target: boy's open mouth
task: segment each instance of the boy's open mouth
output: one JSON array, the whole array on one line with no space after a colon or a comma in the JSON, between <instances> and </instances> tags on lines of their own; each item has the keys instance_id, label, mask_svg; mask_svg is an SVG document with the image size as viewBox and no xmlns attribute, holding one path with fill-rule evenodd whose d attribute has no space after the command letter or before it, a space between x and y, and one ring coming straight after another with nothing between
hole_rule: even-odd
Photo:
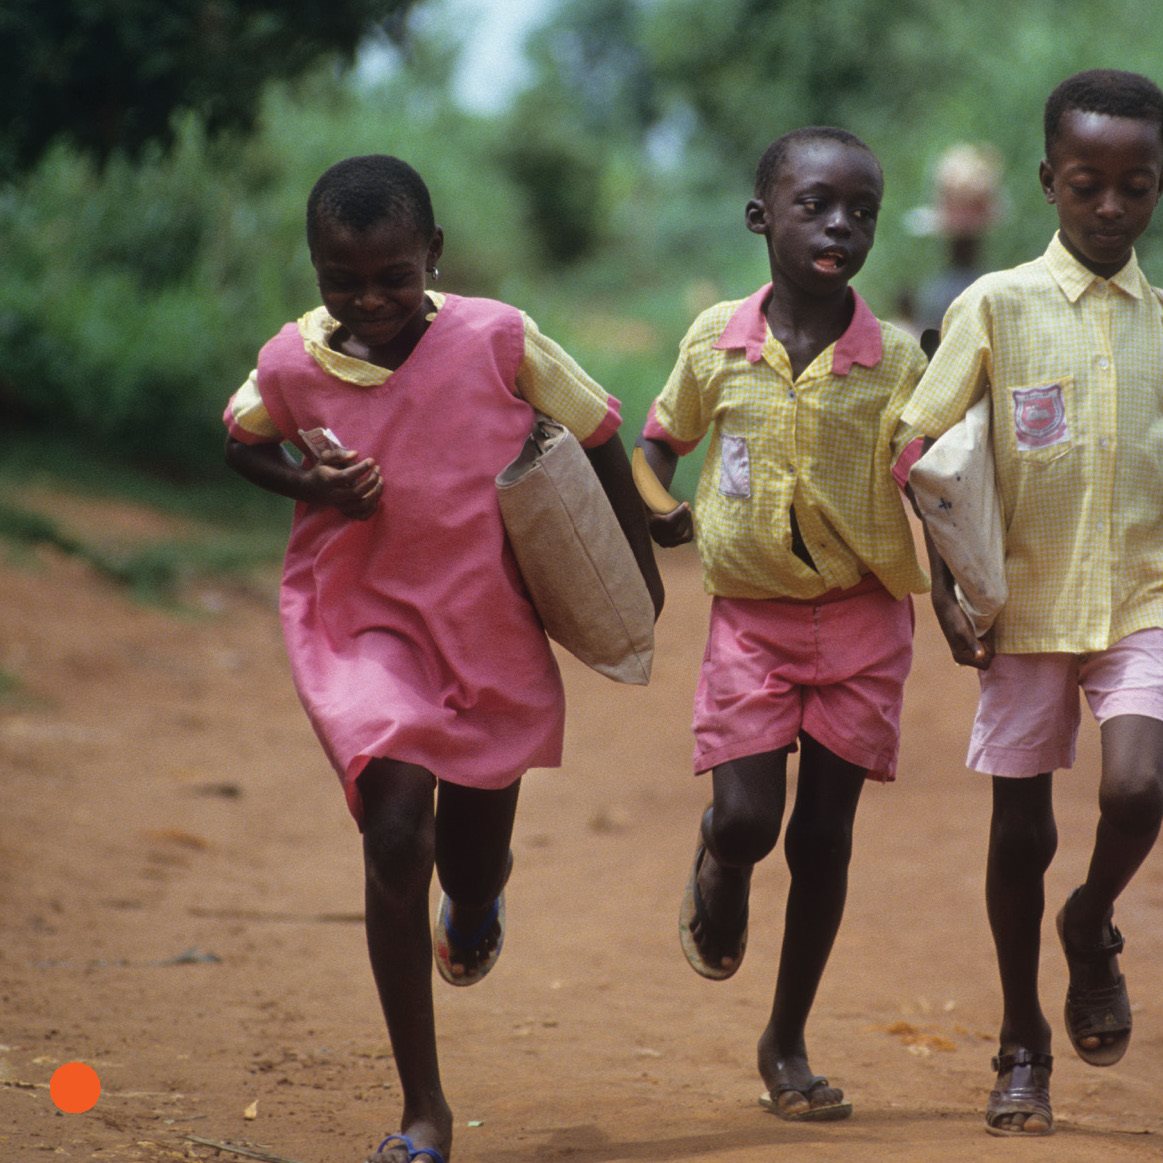
<instances>
[{"instance_id":1,"label":"boy's open mouth","mask_svg":"<svg viewBox=\"0 0 1163 1163\"><path fill-rule=\"evenodd\" d=\"M819 253L815 256L814 263L817 269L827 272L836 272L842 270L848 260L847 253L839 249L829 249Z\"/></svg>"}]
</instances>

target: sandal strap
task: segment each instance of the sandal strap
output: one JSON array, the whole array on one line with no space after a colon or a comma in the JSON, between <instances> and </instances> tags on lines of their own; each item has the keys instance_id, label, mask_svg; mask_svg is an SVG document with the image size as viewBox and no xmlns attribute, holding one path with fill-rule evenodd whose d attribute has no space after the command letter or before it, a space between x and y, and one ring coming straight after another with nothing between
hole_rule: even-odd
<instances>
[{"instance_id":1,"label":"sandal strap","mask_svg":"<svg viewBox=\"0 0 1163 1163\"><path fill-rule=\"evenodd\" d=\"M806 1099L814 1091L822 1087L829 1087L829 1082L825 1076L813 1075L805 1086L801 1088L788 1083L778 1085L772 1093L777 1096L784 1093L795 1093L802 1094Z\"/></svg>"},{"instance_id":2,"label":"sandal strap","mask_svg":"<svg viewBox=\"0 0 1163 1163\"><path fill-rule=\"evenodd\" d=\"M991 1059L991 1067L995 1073L1011 1072L1017 1067L1040 1067L1049 1072L1053 1069L1053 1056L1048 1053L1031 1051L1023 1047L1018 1047L1015 1051L1007 1053L1000 1053ZM1005 1093L1011 1094L1026 1088L1018 1087L1009 1087Z\"/></svg>"},{"instance_id":3,"label":"sandal strap","mask_svg":"<svg viewBox=\"0 0 1163 1163\"><path fill-rule=\"evenodd\" d=\"M1062 940L1064 950L1068 959L1085 964L1097 964L1110 957L1115 956L1123 952L1125 942L1120 930L1113 924L1113 909L1108 912L1103 924L1109 936L1094 946L1079 948L1067 942L1063 933ZM1081 891L1081 887L1072 892L1064 907L1065 913Z\"/></svg>"},{"instance_id":4,"label":"sandal strap","mask_svg":"<svg viewBox=\"0 0 1163 1163\"><path fill-rule=\"evenodd\" d=\"M448 935L450 945L458 952L473 952L477 950L491 931L499 918L500 906L500 897L493 901L488 913L483 921L473 933L466 935L455 928L450 920L445 923L445 930Z\"/></svg>"},{"instance_id":5,"label":"sandal strap","mask_svg":"<svg viewBox=\"0 0 1163 1163\"><path fill-rule=\"evenodd\" d=\"M1099 964L1114 956L1123 953L1125 941L1119 929L1108 921L1107 926L1109 933L1109 939L1096 945L1081 949L1072 945L1066 945L1065 951L1069 960L1085 964Z\"/></svg>"},{"instance_id":6,"label":"sandal strap","mask_svg":"<svg viewBox=\"0 0 1163 1163\"><path fill-rule=\"evenodd\" d=\"M414 1141L406 1134L401 1131L387 1135L375 1150L377 1154L381 1153L387 1148L397 1147L405 1151L410 1162L423 1156L435 1163L445 1163L443 1154L436 1147L416 1147Z\"/></svg>"}]
</instances>

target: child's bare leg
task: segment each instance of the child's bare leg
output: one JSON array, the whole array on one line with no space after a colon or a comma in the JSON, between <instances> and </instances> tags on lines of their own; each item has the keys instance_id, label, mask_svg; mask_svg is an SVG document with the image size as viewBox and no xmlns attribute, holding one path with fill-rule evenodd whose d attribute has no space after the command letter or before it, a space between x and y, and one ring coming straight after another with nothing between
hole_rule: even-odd
<instances>
[{"instance_id":1,"label":"child's bare leg","mask_svg":"<svg viewBox=\"0 0 1163 1163\"><path fill-rule=\"evenodd\" d=\"M369 955L402 1088L404 1105L399 1127L418 1146L434 1146L448 1159L452 1140L452 1114L443 1093L439 1073L432 996L432 956L428 900L434 857L434 776L423 768L390 760L375 760L364 770L359 784L364 806L364 837L366 921ZM405 1163L408 1153L397 1147L370 1157L377 1163Z\"/></svg>"},{"instance_id":2,"label":"child's bare leg","mask_svg":"<svg viewBox=\"0 0 1163 1163\"><path fill-rule=\"evenodd\" d=\"M993 801L986 875L987 910L996 951L1003 998L1003 1016L999 1039L1002 1056L1021 1050L1049 1055L1052 1033L1039 1003L1038 980L1041 923L1044 909L1044 874L1056 852L1057 834L1052 805L1052 776L1047 772L1031 778L992 778ZM987 1117L993 1129L1040 1134L1050 1130L1049 1120L1030 1109ZM1011 1087L1013 1070L1001 1069L998 1074L997 1093L1002 1095ZM1036 1084L1049 1089L1049 1070L1038 1065L1031 1069Z\"/></svg>"},{"instance_id":3,"label":"child's bare leg","mask_svg":"<svg viewBox=\"0 0 1163 1163\"><path fill-rule=\"evenodd\" d=\"M1111 933L1108 924L1116 900L1154 846L1163 818L1163 721L1126 714L1106 721L1101 728L1103 769L1099 795L1100 817L1086 881L1070 898L1061 916L1063 940L1070 950L1092 950L1110 942ZM1119 971L1116 956L1071 960L1070 984L1076 991L1106 990L1118 983ZM1081 1045L1092 1052L1126 1040L1126 1029L1080 1038Z\"/></svg>"},{"instance_id":4,"label":"child's bare leg","mask_svg":"<svg viewBox=\"0 0 1163 1163\"><path fill-rule=\"evenodd\" d=\"M794 1116L812 1110L839 1109L844 1093L816 1078L808 1063L805 1034L807 1020L842 918L845 906L854 817L865 780L865 770L839 758L810 736L803 734L801 760L794 808L786 832L785 851L791 875L778 976L770 1020L758 1043L759 1071L773 1099L785 1115Z\"/></svg>"},{"instance_id":5,"label":"child's bare leg","mask_svg":"<svg viewBox=\"0 0 1163 1163\"><path fill-rule=\"evenodd\" d=\"M510 846L520 786L519 779L505 789L482 790L442 782L439 786L436 819L436 867L441 886L450 901L450 928L461 934L483 934L476 949L458 951L461 960L455 961L469 973L496 948L501 936L499 920L487 924L493 907L508 877L510 864Z\"/></svg>"},{"instance_id":6,"label":"child's bare leg","mask_svg":"<svg viewBox=\"0 0 1163 1163\"><path fill-rule=\"evenodd\" d=\"M771 852L779 836L786 797L786 749L728 761L712 770L713 800L703 817L701 833L705 851L698 873L698 886L705 913L702 925L697 916L690 930L706 963L732 970L738 951L736 918L741 922L747 905L752 867Z\"/></svg>"}]
</instances>

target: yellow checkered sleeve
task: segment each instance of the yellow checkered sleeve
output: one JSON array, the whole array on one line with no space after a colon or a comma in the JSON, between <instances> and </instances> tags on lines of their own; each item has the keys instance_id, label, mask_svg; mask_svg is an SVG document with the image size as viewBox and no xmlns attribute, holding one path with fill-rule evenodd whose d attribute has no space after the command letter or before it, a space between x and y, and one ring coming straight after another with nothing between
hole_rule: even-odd
<instances>
[{"instance_id":1,"label":"yellow checkered sleeve","mask_svg":"<svg viewBox=\"0 0 1163 1163\"><path fill-rule=\"evenodd\" d=\"M533 320L522 312L525 334L525 353L515 379L519 395L537 409L554 418L571 431L584 446L591 447L604 443L617 429L621 422L619 402L596 383L562 347L542 333Z\"/></svg>"},{"instance_id":2,"label":"yellow checkered sleeve","mask_svg":"<svg viewBox=\"0 0 1163 1163\"><path fill-rule=\"evenodd\" d=\"M1071 256L1056 236L1040 259L980 279L955 302L946 316L941 345L902 418L897 447L914 434L937 436L959 421L975 399L988 391L992 404L992 433L1006 537L1006 571L1010 597L994 627L995 648L1008 653L1097 651L1139 629L1163 626L1163 317L1158 299L1133 258L1113 279L1100 279Z\"/></svg>"},{"instance_id":3,"label":"yellow checkered sleeve","mask_svg":"<svg viewBox=\"0 0 1163 1163\"><path fill-rule=\"evenodd\" d=\"M247 379L232 396L227 406L224 421L231 436L244 443L277 443L283 439L270 417L260 395L257 383L257 369L251 371Z\"/></svg>"}]
</instances>

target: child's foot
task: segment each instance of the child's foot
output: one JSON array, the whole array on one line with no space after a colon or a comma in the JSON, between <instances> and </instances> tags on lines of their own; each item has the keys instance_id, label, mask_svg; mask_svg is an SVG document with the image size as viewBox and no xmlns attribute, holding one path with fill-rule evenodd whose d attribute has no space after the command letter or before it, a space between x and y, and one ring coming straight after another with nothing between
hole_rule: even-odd
<instances>
[{"instance_id":1,"label":"child's foot","mask_svg":"<svg viewBox=\"0 0 1163 1163\"><path fill-rule=\"evenodd\" d=\"M1044 1136L1053 1132L1054 1123L1049 1092L1049 1081L1052 1068L1052 1057L1049 1053L1033 1052L1018 1046L1011 1053L1001 1053L992 1060L992 1067L997 1073L996 1087L990 1094L985 1117L989 1133L1001 1136L1014 1135Z\"/></svg>"},{"instance_id":2,"label":"child's foot","mask_svg":"<svg viewBox=\"0 0 1163 1163\"><path fill-rule=\"evenodd\" d=\"M680 942L688 962L700 975L713 980L723 980L732 976L740 966L746 949L748 933L748 905L750 870L725 869L714 860L700 838L680 910L679 927Z\"/></svg>"},{"instance_id":3,"label":"child's foot","mask_svg":"<svg viewBox=\"0 0 1163 1163\"><path fill-rule=\"evenodd\" d=\"M367 1159L367 1163L410 1163L414 1160L419 1160L423 1163L449 1163L452 1137L451 1113L443 1129L434 1122L420 1120L410 1124L407 1132L402 1131L393 1133L384 1138L377 1148Z\"/></svg>"},{"instance_id":4,"label":"child's foot","mask_svg":"<svg viewBox=\"0 0 1163 1163\"><path fill-rule=\"evenodd\" d=\"M510 850L501 892L493 902L475 909L455 904L445 893L441 893L433 935L434 958L441 977L451 985L467 986L480 982L491 970L502 952L506 916L504 887L512 873L513 857Z\"/></svg>"},{"instance_id":5,"label":"child's foot","mask_svg":"<svg viewBox=\"0 0 1163 1163\"><path fill-rule=\"evenodd\" d=\"M1087 933L1071 922L1071 913L1076 914L1080 888L1073 892L1057 916L1057 929L1069 970L1069 983L1065 1006L1065 1025L1075 1051L1088 1064L1108 1067L1121 1059L1129 1044L1132 1022L1130 1004L1124 976L1119 972L1117 956L1123 949L1123 939L1108 912L1099 931Z\"/></svg>"},{"instance_id":6,"label":"child's foot","mask_svg":"<svg viewBox=\"0 0 1163 1163\"><path fill-rule=\"evenodd\" d=\"M779 1117L791 1121L832 1121L850 1117L853 1105L845 1101L842 1089L831 1086L826 1078L813 1074L805 1056L796 1056L778 1060L769 1068L761 1061L760 1072L769 1089L759 1097L760 1105Z\"/></svg>"},{"instance_id":7,"label":"child's foot","mask_svg":"<svg viewBox=\"0 0 1163 1163\"><path fill-rule=\"evenodd\" d=\"M504 938L505 914L504 891L501 895L484 909L470 910L454 905L446 894L441 894L433 936L434 956L439 973L447 983L458 986L469 986L482 980L491 970L501 954Z\"/></svg>"}]
</instances>

